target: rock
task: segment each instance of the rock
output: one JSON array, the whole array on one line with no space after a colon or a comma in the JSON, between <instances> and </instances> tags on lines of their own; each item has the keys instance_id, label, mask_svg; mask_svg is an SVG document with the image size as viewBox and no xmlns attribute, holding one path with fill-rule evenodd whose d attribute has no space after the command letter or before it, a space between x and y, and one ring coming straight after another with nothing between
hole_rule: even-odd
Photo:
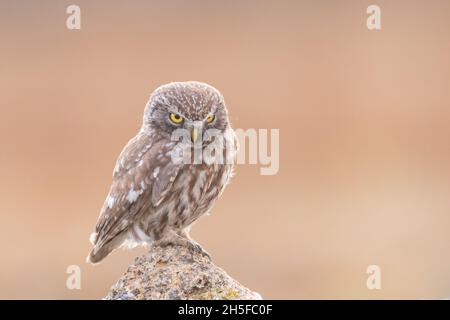
<instances>
[{"instance_id":1,"label":"rock","mask_svg":"<svg viewBox=\"0 0 450 320\"><path fill-rule=\"evenodd\" d=\"M180 299L197 300L238 300L242 299L253 300L263 299L259 294L248 289L229 276L226 272L212 263L208 258L197 252L193 252L187 248L180 246L168 246L164 248L151 245L150 252L135 259L134 263L126 271L113 287L105 298L107 300L150 300L157 299L176 300Z\"/></svg>"}]
</instances>

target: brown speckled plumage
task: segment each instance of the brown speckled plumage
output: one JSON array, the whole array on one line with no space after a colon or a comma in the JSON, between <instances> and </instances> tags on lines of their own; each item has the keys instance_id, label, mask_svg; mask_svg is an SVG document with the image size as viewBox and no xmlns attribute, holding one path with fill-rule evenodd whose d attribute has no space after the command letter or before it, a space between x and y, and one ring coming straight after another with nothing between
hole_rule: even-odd
<instances>
[{"instance_id":1,"label":"brown speckled plumage","mask_svg":"<svg viewBox=\"0 0 450 320\"><path fill-rule=\"evenodd\" d=\"M188 232L191 225L201 216L209 211L231 177L233 163L177 163L172 160L171 152L180 148L192 148L192 144L187 147L185 141L173 141L172 136L173 131L180 128L188 130L198 126L204 132L209 129L213 129L235 143L234 133L229 124L227 112L223 97L215 88L201 82L177 82L162 86L153 93L145 109L142 128L135 137L130 140L118 158L114 171L112 185L102 209L94 232L90 238L94 246L88 257L89 262L96 263L100 261L116 248L122 245L134 246L143 243L156 243L162 246L170 244L181 244L206 253L199 245L189 238ZM171 112L181 115L184 120L182 124L177 125L167 120ZM236 152L234 143L231 147L223 151L226 158L233 158ZM218 143L216 138L199 145L202 150L212 143ZM206 124L205 119L211 114L215 116L214 122Z\"/></svg>"}]
</instances>

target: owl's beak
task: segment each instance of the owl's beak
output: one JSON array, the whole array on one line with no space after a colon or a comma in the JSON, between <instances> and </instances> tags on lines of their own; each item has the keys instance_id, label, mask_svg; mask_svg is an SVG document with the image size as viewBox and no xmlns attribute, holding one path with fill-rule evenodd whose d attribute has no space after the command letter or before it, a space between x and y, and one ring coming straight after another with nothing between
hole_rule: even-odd
<instances>
[{"instance_id":1,"label":"owl's beak","mask_svg":"<svg viewBox=\"0 0 450 320\"><path fill-rule=\"evenodd\" d=\"M192 128L191 133L191 139L194 144L198 138L198 132L199 132L197 128Z\"/></svg>"}]
</instances>

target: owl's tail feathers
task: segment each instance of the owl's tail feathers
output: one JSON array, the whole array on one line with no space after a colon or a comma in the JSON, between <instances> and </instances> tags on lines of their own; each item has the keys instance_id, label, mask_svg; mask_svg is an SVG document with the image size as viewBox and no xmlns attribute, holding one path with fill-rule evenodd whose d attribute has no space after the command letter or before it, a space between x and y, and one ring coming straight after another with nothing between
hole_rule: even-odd
<instances>
[{"instance_id":1,"label":"owl's tail feathers","mask_svg":"<svg viewBox=\"0 0 450 320\"><path fill-rule=\"evenodd\" d=\"M96 264L98 263L106 257L110 252L114 250L114 246L110 243L104 244L97 242L97 233L92 233L89 239L90 241L94 246L90 253L89 254L86 260L89 263Z\"/></svg>"},{"instance_id":2,"label":"owl's tail feathers","mask_svg":"<svg viewBox=\"0 0 450 320\"><path fill-rule=\"evenodd\" d=\"M110 238L99 237L98 233L93 233L90 237L91 242L94 246L87 258L87 263L97 264L112 252L116 249L121 246L127 233L125 232L119 234L114 237Z\"/></svg>"},{"instance_id":3,"label":"owl's tail feathers","mask_svg":"<svg viewBox=\"0 0 450 320\"><path fill-rule=\"evenodd\" d=\"M114 249L107 245L100 248L94 247L89 254L86 261L89 263L93 264L97 264L98 263L102 260Z\"/></svg>"}]
</instances>

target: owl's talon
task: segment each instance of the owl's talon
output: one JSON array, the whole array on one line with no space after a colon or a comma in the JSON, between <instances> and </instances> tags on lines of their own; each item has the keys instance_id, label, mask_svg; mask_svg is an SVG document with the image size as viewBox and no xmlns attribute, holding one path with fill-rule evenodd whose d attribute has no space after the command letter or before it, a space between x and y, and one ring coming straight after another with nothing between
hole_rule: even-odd
<instances>
[{"instance_id":1,"label":"owl's talon","mask_svg":"<svg viewBox=\"0 0 450 320\"><path fill-rule=\"evenodd\" d=\"M190 247L193 251L198 253L207 258L212 261L211 256L206 250L204 250L202 246L196 242L192 240L188 240L190 241L188 242Z\"/></svg>"},{"instance_id":2,"label":"owl's talon","mask_svg":"<svg viewBox=\"0 0 450 320\"><path fill-rule=\"evenodd\" d=\"M163 248L169 246L175 246L177 245L186 247L196 253L198 253L212 261L211 255L205 250L204 250L202 246L193 240L191 239L186 239L185 237L179 236L175 236L177 237L161 239L154 244L156 245Z\"/></svg>"}]
</instances>

